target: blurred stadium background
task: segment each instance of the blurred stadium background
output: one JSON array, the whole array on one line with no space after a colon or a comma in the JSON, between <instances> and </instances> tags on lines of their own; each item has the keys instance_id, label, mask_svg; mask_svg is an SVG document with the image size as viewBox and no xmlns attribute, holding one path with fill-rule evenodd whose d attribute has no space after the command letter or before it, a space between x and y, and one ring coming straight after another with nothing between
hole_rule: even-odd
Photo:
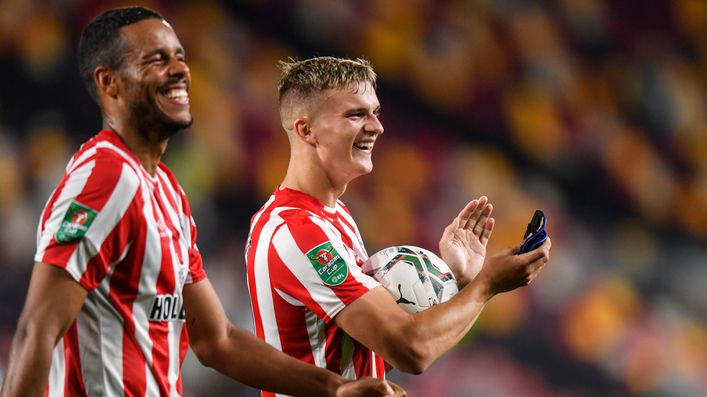
<instances>
[{"instance_id":1,"label":"blurred stadium background","mask_svg":"<svg viewBox=\"0 0 707 397\"><path fill-rule=\"evenodd\" d=\"M173 23L185 47L193 75L192 100L195 127L173 140L165 161L175 171L192 202L206 268L233 322L252 329L246 289L243 250L249 218L281 180L288 158L286 140L280 130L276 110L277 59L318 55L362 56L371 60L380 75L379 93L386 132L376 147L374 173L353 183L343 198L356 215L371 254L388 245L411 243L435 249L443 227L469 199L485 193L494 202L497 225L490 250L517 243L534 208L545 209L553 242L553 259L533 286L494 298L468 337L421 376L391 375L414 396L704 396L707 392L707 33L707 2L701 0L647 1L569 0L545 1L515 0L213 1L142 1L161 12ZM100 114L80 83L74 56L80 30L101 9L132 3L78 0L0 0L0 370L2 374L31 270L37 220L46 199L62 175L65 163L80 143L100 129ZM204 368L191 356L184 367L186 396L257 396L257 392Z\"/></svg>"}]
</instances>

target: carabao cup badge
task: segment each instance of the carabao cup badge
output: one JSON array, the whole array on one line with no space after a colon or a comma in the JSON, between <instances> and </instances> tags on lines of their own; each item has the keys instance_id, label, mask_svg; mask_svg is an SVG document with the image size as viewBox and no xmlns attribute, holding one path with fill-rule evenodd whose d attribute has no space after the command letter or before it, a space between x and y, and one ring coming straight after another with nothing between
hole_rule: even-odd
<instances>
[{"instance_id":1,"label":"carabao cup badge","mask_svg":"<svg viewBox=\"0 0 707 397\"><path fill-rule=\"evenodd\" d=\"M336 286L341 284L348 277L348 268L345 262L330 242L325 242L308 251L306 255L324 284L331 286Z\"/></svg>"},{"instance_id":2,"label":"carabao cup badge","mask_svg":"<svg viewBox=\"0 0 707 397\"><path fill-rule=\"evenodd\" d=\"M70 205L60 226L55 236L58 243L70 243L81 239L87 232L97 215L97 212L77 202L73 201Z\"/></svg>"}]
</instances>

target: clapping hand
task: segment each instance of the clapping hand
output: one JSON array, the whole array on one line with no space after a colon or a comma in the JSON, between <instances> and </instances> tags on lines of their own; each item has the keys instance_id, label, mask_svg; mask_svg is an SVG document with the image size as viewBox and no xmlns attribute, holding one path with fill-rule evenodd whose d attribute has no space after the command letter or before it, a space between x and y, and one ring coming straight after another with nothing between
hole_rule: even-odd
<instances>
[{"instance_id":1,"label":"clapping hand","mask_svg":"<svg viewBox=\"0 0 707 397\"><path fill-rule=\"evenodd\" d=\"M450 267L456 277L460 288L475 278L483 266L486 254L486 247L493 230L495 222L494 218L490 217L493 207L484 195L479 198L472 200L464 208L445 229L439 243L441 257Z\"/></svg>"}]
</instances>

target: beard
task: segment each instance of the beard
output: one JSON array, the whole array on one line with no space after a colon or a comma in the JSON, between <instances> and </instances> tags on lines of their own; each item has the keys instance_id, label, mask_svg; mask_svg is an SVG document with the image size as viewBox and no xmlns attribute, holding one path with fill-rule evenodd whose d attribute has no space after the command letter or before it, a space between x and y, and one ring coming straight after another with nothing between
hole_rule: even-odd
<instances>
[{"instance_id":1,"label":"beard","mask_svg":"<svg viewBox=\"0 0 707 397\"><path fill-rule=\"evenodd\" d=\"M138 132L151 142L158 142L168 138L177 133L190 127L193 123L193 116L187 121L175 120L169 117L157 107L155 98L145 92L139 93L134 93L133 97L139 99L131 102L130 107L130 112L133 124L137 126ZM137 87L132 87L128 87L128 90L133 90Z\"/></svg>"},{"instance_id":2,"label":"beard","mask_svg":"<svg viewBox=\"0 0 707 397\"><path fill-rule=\"evenodd\" d=\"M153 104L146 103L146 101L132 103L131 109L131 114L140 134L152 141L160 141L170 137L175 134L190 127L193 123L193 118L185 122L172 119L162 112Z\"/></svg>"}]
</instances>

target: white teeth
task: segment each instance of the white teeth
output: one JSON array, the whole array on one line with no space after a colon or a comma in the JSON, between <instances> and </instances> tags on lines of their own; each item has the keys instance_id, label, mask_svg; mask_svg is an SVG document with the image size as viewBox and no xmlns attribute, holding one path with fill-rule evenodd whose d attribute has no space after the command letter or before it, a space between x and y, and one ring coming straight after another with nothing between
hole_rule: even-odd
<instances>
[{"instance_id":1,"label":"white teeth","mask_svg":"<svg viewBox=\"0 0 707 397\"><path fill-rule=\"evenodd\" d=\"M178 88L180 89L172 89L168 91L165 95L168 99L182 101L188 101L189 97L187 91L184 89Z\"/></svg>"},{"instance_id":2,"label":"white teeth","mask_svg":"<svg viewBox=\"0 0 707 397\"><path fill-rule=\"evenodd\" d=\"M374 144L373 142L358 142L360 143L355 143L354 146L359 149L368 150L373 148Z\"/></svg>"}]
</instances>

